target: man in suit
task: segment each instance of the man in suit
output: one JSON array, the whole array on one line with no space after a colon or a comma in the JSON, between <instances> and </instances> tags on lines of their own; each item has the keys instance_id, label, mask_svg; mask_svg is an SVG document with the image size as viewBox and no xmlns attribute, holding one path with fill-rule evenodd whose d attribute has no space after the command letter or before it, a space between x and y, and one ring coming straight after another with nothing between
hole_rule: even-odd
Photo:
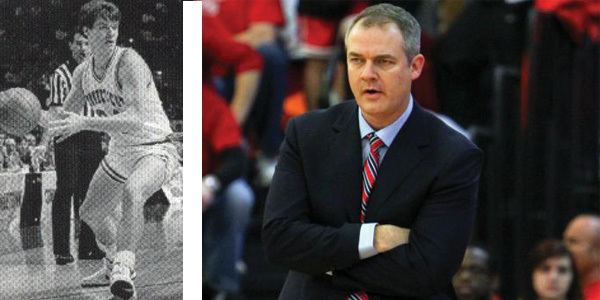
<instances>
[{"instance_id":1,"label":"man in suit","mask_svg":"<svg viewBox=\"0 0 600 300\"><path fill-rule=\"evenodd\" d=\"M389 4L382 4L367 8L357 16L346 34L346 46L349 80L355 99L322 111L311 112L290 121L266 204L263 228L263 243L269 260L290 269L279 299L438 299L456 298L450 281L460 265L473 227L482 157L481 151L463 136L420 107L410 94L411 82L420 76L425 59L419 52L420 26L414 18L403 9Z\"/></svg>"}]
</instances>

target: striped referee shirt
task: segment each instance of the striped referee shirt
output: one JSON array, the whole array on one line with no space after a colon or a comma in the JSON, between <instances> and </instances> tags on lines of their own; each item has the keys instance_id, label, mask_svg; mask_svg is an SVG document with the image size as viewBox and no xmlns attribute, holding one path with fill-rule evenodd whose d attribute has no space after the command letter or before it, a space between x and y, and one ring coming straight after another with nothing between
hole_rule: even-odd
<instances>
[{"instance_id":1,"label":"striped referee shirt","mask_svg":"<svg viewBox=\"0 0 600 300\"><path fill-rule=\"evenodd\" d=\"M51 78L50 91L50 95L48 103L48 107L62 107L67 96L72 87L72 73L77 66L76 60L70 59L68 61L58 67L54 72ZM89 105L85 102L83 113L84 116L94 116L94 111L89 109Z\"/></svg>"}]
</instances>

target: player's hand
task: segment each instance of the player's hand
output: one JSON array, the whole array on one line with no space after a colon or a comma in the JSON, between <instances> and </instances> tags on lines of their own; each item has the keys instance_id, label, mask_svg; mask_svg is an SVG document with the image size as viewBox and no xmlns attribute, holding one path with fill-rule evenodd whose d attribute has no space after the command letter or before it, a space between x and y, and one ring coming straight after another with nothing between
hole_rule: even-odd
<instances>
[{"instance_id":1,"label":"player's hand","mask_svg":"<svg viewBox=\"0 0 600 300\"><path fill-rule=\"evenodd\" d=\"M50 127L49 132L50 136L57 136L59 137L56 142L59 143L63 141L72 135L80 131L84 130L85 123L84 118L80 115L71 112L63 111L59 112L60 120L55 120L50 122Z\"/></svg>"},{"instance_id":2,"label":"player's hand","mask_svg":"<svg viewBox=\"0 0 600 300\"><path fill-rule=\"evenodd\" d=\"M398 246L408 243L409 233L410 235L410 229L388 224L381 225L377 225L375 229L375 237L374 246L378 253L382 253L390 250Z\"/></svg>"}]
</instances>

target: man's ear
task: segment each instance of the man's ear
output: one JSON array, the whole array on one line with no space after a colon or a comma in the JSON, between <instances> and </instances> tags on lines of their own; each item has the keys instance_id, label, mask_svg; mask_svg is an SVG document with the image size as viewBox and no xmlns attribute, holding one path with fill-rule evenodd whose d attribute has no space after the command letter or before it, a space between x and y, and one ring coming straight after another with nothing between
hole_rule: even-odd
<instances>
[{"instance_id":1,"label":"man's ear","mask_svg":"<svg viewBox=\"0 0 600 300\"><path fill-rule=\"evenodd\" d=\"M411 76L412 80L414 80L418 78L421 74L423 67L425 63L425 57L421 54L417 54L412 60L410 64L411 72Z\"/></svg>"},{"instance_id":2,"label":"man's ear","mask_svg":"<svg viewBox=\"0 0 600 300\"><path fill-rule=\"evenodd\" d=\"M88 34L89 30L91 29L86 26L83 26L82 29L82 33L86 36L84 37L88 38Z\"/></svg>"}]
</instances>

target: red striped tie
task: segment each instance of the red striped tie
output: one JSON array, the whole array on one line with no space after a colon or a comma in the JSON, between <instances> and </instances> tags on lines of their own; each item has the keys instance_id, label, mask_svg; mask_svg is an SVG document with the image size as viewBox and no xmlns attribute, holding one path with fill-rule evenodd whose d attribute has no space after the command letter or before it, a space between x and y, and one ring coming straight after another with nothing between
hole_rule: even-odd
<instances>
[{"instance_id":1,"label":"red striped tie","mask_svg":"<svg viewBox=\"0 0 600 300\"><path fill-rule=\"evenodd\" d=\"M384 145L383 141L373 133L367 135L368 140L369 138L370 148L369 154L364 163L363 172L363 185L361 201L360 222L364 223L366 215L368 200L374 184L377 175L377 171L379 166L379 154L378 150Z\"/></svg>"},{"instance_id":2,"label":"red striped tie","mask_svg":"<svg viewBox=\"0 0 600 300\"><path fill-rule=\"evenodd\" d=\"M373 133L368 133L367 138L369 139L370 147L369 155L368 156L364 163L363 172L363 185L361 201L360 222L364 223L366 215L368 200L375 182L379 165L379 154L378 150L384 145L383 141ZM346 300L369 300L368 295L363 291L355 292L349 295Z\"/></svg>"}]
</instances>

